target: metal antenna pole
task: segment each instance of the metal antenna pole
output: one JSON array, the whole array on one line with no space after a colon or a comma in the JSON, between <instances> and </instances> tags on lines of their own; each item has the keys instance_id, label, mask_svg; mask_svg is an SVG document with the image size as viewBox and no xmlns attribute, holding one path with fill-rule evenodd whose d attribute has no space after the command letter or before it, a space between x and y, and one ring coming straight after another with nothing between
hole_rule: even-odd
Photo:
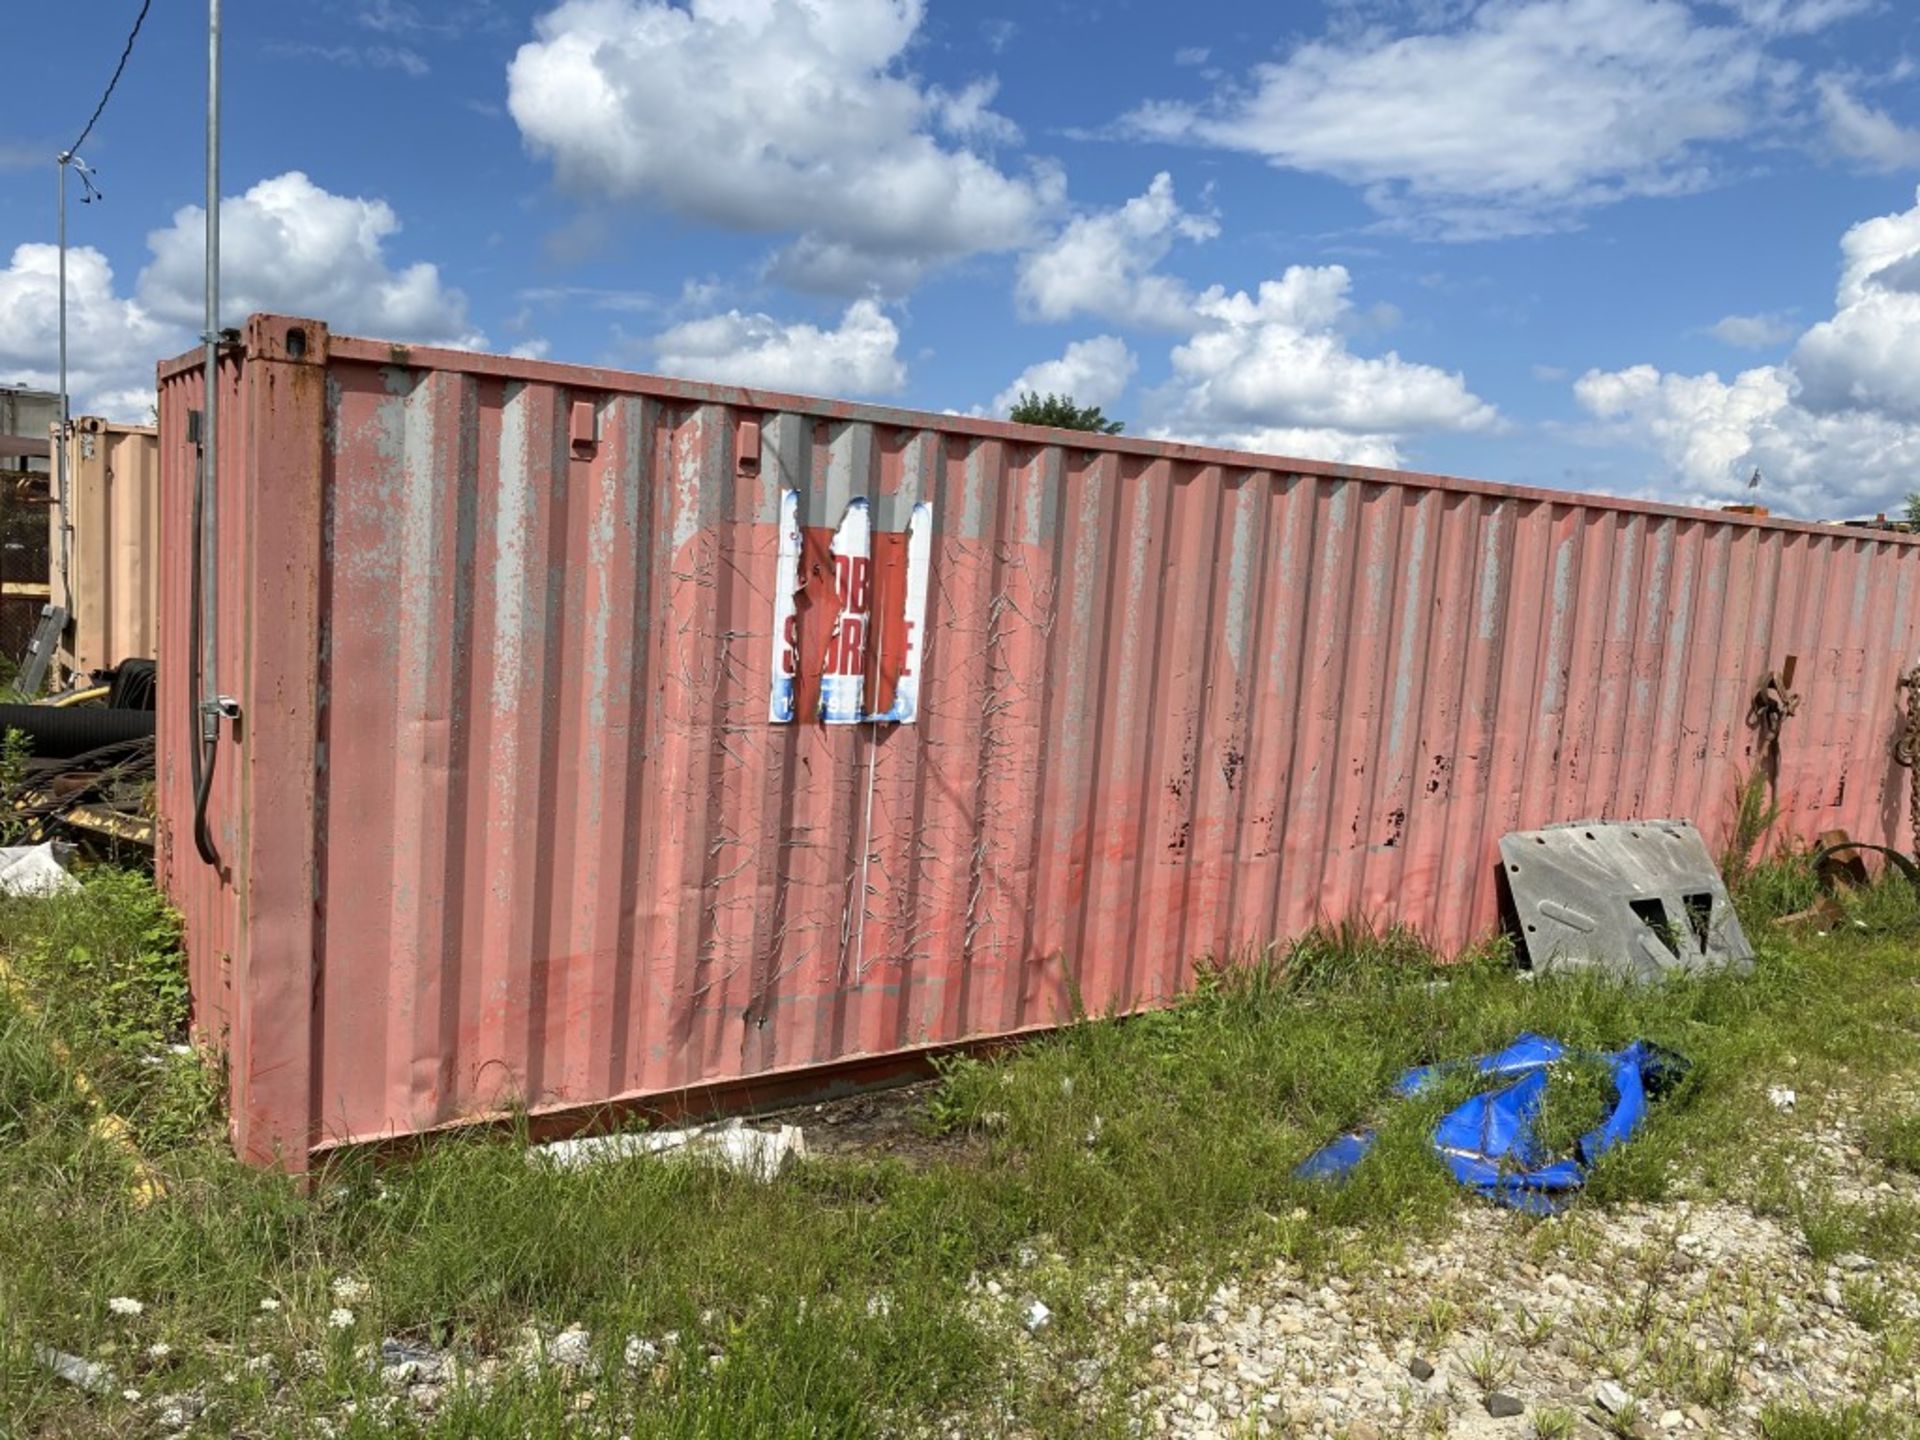
<instances>
[{"instance_id":1,"label":"metal antenna pole","mask_svg":"<svg viewBox=\"0 0 1920 1440\"><path fill-rule=\"evenodd\" d=\"M59 553L64 556L69 515L67 439L70 419L68 392L67 253L66 224L67 220L66 187L67 172L73 156L72 151L63 151L58 157L58 357L59 433L56 443L56 473L55 518L58 529ZM62 581L63 601L71 611L70 578L63 567Z\"/></svg>"},{"instance_id":2,"label":"metal antenna pole","mask_svg":"<svg viewBox=\"0 0 1920 1440\"><path fill-rule=\"evenodd\" d=\"M194 836L197 853L209 866L221 863L207 815L223 717L238 712L220 693L218 675L218 441L219 249L220 217L219 148L220 0L209 0L209 31L206 142L205 289L202 433L198 499L200 546L195 592L200 614L200 693L189 697L197 713L198 737L190 753L194 759Z\"/></svg>"},{"instance_id":3,"label":"metal antenna pole","mask_svg":"<svg viewBox=\"0 0 1920 1440\"><path fill-rule=\"evenodd\" d=\"M201 655L203 691L201 738L210 751L219 739L218 602L218 385L220 218L220 114L221 0L209 0L209 31L206 152L205 288L204 341L204 430L202 452L202 622Z\"/></svg>"}]
</instances>

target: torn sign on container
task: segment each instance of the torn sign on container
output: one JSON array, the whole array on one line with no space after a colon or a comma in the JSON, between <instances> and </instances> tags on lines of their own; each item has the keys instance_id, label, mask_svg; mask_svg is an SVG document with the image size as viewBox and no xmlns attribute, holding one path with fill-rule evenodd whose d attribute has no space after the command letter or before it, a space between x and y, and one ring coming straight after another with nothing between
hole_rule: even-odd
<instances>
[{"instance_id":1,"label":"torn sign on container","mask_svg":"<svg viewBox=\"0 0 1920 1440\"><path fill-rule=\"evenodd\" d=\"M924 501L913 505L905 532L875 531L869 501L858 497L850 501L836 528L800 525L800 492L790 489L782 494L774 608L774 657L769 718L774 723L815 720L828 724L910 723L916 719L932 530L932 506Z\"/></svg>"}]
</instances>

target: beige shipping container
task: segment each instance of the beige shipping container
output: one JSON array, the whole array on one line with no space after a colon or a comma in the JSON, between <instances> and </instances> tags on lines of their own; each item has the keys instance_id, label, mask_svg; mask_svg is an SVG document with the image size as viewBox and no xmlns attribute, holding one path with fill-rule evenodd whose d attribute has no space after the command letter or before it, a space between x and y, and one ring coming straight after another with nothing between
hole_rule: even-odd
<instances>
[{"instance_id":1,"label":"beige shipping container","mask_svg":"<svg viewBox=\"0 0 1920 1440\"><path fill-rule=\"evenodd\" d=\"M159 442L156 428L119 424L95 417L75 417L68 445L69 505L49 507L53 598L68 609L71 619L60 659L68 672L82 675L130 658L154 658L159 581ZM64 508L71 532L63 538L59 532Z\"/></svg>"}]
</instances>

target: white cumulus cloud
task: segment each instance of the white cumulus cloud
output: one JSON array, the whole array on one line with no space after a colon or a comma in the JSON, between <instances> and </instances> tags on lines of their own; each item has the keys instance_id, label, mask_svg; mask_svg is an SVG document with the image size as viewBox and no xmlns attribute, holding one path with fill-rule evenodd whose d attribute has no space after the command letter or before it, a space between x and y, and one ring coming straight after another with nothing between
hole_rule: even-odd
<instances>
[{"instance_id":1,"label":"white cumulus cloud","mask_svg":"<svg viewBox=\"0 0 1920 1440\"><path fill-rule=\"evenodd\" d=\"M222 322L230 326L258 310L311 315L342 331L425 344L477 345L481 341L468 322L466 296L444 284L435 265L424 261L394 269L385 255L385 242L401 228L396 214L384 200L332 194L296 170L261 181L242 195L221 200ZM141 304L163 320L196 327L202 314L204 210L190 206L177 211L170 225L147 236L153 260L141 276L138 291Z\"/></svg>"},{"instance_id":2,"label":"white cumulus cloud","mask_svg":"<svg viewBox=\"0 0 1920 1440\"><path fill-rule=\"evenodd\" d=\"M684 8L661 0L568 0L535 20L535 39L522 46L508 69L509 110L532 151L551 159L561 187L582 197L638 200L693 220L738 231L795 236L797 242L774 266L786 282L841 293L904 290L929 266L971 254L1010 250L1028 243L1065 194L1059 171L1041 165L1013 174L996 163L989 147L1018 137L1011 123L991 110L991 80L952 92L926 87L903 66L924 14L924 0L692 0Z\"/></svg>"},{"instance_id":3,"label":"white cumulus cloud","mask_svg":"<svg viewBox=\"0 0 1920 1440\"><path fill-rule=\"evenodd\" d=\"M84 245L68 250L69 382L75 413L102 413L113 419L147 421L152 396L156 362L191 345L189 333L161 322L137 302L117 294L112 269L104 254ZM0 272L0 382L45 389L57 388L58 252L55 245L30 243L16 246L8 266Z\"/></svg>"},{"instance_id":4,"label":"white cumulus cloud","mask_svg":"<svg viewBox=\"0 0 1920 1440\"><path fill-rule=\"evenodd\" d=\"M1056 235L1021 259L1015 297L1027 318L1058 321L1086 313L1127 325L1179 331L1194 325L1193 296L1185 282L1154 270L1171 251L1176 240L1203 241L1219 234L1215 218L1184 211L1176 200L1171 176L1164 171L1155 176L1146 192L1116 208L1074 217Z\"/></svg>"},{"instance_id":5,"label":"white cumulus cloud","mask_svg":"<svg viewBox=\"0 0 1920 1440\"><path fill-rule=\"evenodd\" d=\"M1680 0L1486 0L1428 16L1432 28L1406 33L1378 23L1302 43L1200 102L1155 102L1135 109L1121 124L1134 135L1252 152L1286 168L1324 174L1364 187L1370 201L1392 225L1464 239L1565 228L1594 207L1624 198L1695 190L1713 178L1707 147L1749 135L1765 120L1792 71L1770 56L1752 26L1708 23Z\"/></svg>"},{"instance_id":6,"label":"white cumulus cloud","mask_svg":"<svg viewBox=\"0 0 1920 1440\"><path fill-rule=\"evenodd\" d=\"M877 302L863 298L850 304L836 329L824 329L808 323L784 324L769 315L736 310L675 325L654 338L654 361L661 371L679 376L777 390L833 396L883 394L900 390L906 383L906 367L897 354L899 331Z\"/></svg>"},{"instance_id":7,"label":"white cumulus cloud","mask_svg":"<svg viewBox=\"0 0 1920 1440\"><path fill-rule=\"evenodd\" d=\"M1591 371L1575 383L1576 397L1590 413L1614 426L1614 433L1654 450L1667 464L1680 488L1667 497L1707 504L1757 500L1785 513L1817 518L1844 518L1897 505L1920 465L1920 428L1868 412L1820 415L1796 403L1794 372L1783 366L1757 367L1724 382L1713 372L1694 376L1664 373L1649 364L1614 372ZM1748 488L1753 470L1763 475L1759 489Z\"/></svg>"},{"instance_id":8,"label":"white cumulus cloud","mask_svg":"<svg viewBox=\"0 0 1920 1440\"><path fill-rule=\"evenodd\" d=\"M1172 379L1150 398L1148 433L1165 438L1202 441L1261 451L1377 465L1399 464L1401 438L1413 432L1491 430L1500 423L1496 408L1472 393L1461 374L1402 359L1396 351L1366 357L1351 350L1340 328L1351 312L1350 276L1343 266L1290 267L1280 279L1263 282L1254 295L1213 287L1196 302L1197 333L1171 351Z\"/></svg>"},{"instance_id":9,"label":"white cumulus cloud","mask_svg":"<svg viewBox=\"0 0 1920 1440\"><path fill-rule=\"evenodd\" d=\"M1715 373L1680 376L1643 363L1620 371L1589 371L1575 383L1576 398L1602 425L1601 436L1641 445L1659 455L1691 498L1709 501L1754 498L1747 484L1756 467L1763 476L1757 499L1790 513L1828 519L1893 508L1913 488L1920 473L1920 198L1912 209L1860 222L1841 241L1843 264L1833 315L1808 328L1783 364L1755 367L1725 382Z\"/></svg>"},{"instance_id":10,"label":"white cumulus cloud","mask_svg":"<svg viewBox=\"0 0 1920 1440\"><path fill-rule=\"evenodd\" d=\"M1062 356L1028 366L992 402L992 412L1004 417L1023 394L1070 396L1079 405L1110 409L1118 402L1138 368L1137 358L1122 340L1109 334L1069 343Z\"/></svg>"},{"instance_id":11,"label":"white cumulus cloud","mask_svg":"<svg viewBox=\"0 0 1920 1440\"><path fill-rule=\"evenodd\" d=\"M298 172L287 172L222 201L222 320L234 326L255 310L271 310L316 316L339 330L421 343L482 344L468 321L464 295L444 285L434 264L393 266L384 244L400 227L396 215L383 201L331 194ZM151 257L130 294L120 293L108 258L92 247L70 248L68 258L70 387L77 413L101 413L116 419L147 420L157 362L194 346L203 314L203 211L189 206L146 237ZM0 380L52 387L57 378L57 249L50 244L19 245L0 277Z\"/></svg>"},{"instance_id":12,"label":"white cumulus cloud","mask_svg":"<svg viewBox=\"0 0 1920 1440\"><path fill-rule=\"evenodd\" d=\"M1800 381L1802 403L1816 412L1863 411L1920 423L1920 197L1912 209L1855 224L1842 238L1843 267L1833 316L1811 327L1797 343L1791 361Z\"/></svg>"},{"instance_id":13,"label":"white cumulus cloud","mask_svg":"<svg viewBox=\"0 0 1920 1440\"><path fill-rule=\"evenodd\" d=\"M1205 241L1219 233L1218 218L1182 209L1170 175L1163 172L1139 195L1119 206L1078 216L1021 259L1015 293L1018 310L1027 319L1058 321L1089 314L1137 329L1170 332L1178 337L1167 356L1170 378L1142 396L1140 432L1152 437L1383 466L1399 464L1403 438L1422 431L1491 429L1501 423L1496 409L1470 391L1461 375L1387 353L1367 356L1351 348L1354 337L1398 318L1391 305L1358 312L1350 299L1351 278L1344 266L1294 266L1250 293L1216 284L1200 291L1158 268L1180 240ZM1003 413L1023 391L1069 394L1081 404L1113 405L1137 372L1138 360L1120 337L1106 335L1072 343L1061 357L1030 367L993 401Z\"/></svg>"}]
</instances>

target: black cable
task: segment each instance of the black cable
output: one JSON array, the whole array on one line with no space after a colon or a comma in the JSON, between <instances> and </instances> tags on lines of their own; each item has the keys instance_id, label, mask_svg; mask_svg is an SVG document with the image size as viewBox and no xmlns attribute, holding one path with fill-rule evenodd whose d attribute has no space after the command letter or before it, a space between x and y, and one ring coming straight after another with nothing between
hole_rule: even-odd
<instances>
[{"instance_id":1,"label":"black cable","mask_svg":"<svg viewBox=\"0 0 1920 1440\"><path fill-rule=\"evenodd\" d=\"M196 850L204 864L217 867L221 860L208 823L208 810L218 746L202 740L201 729L203 719L198 698L204 660L201 643L203 606L202 535L205 522L205 487L200 482L198 464L190 506L190 548L189 569L190 601L188 651L188 681L185 700L189 710L188 746L190 779L194 799L193 834Z\"/></svg>"},{"instance_id":2,"label":"black cable","mask_svg":"<svg viewBox=\"0 0 1920 1440\"><path fill-rule=\"evenodd\" d=\"M77 153L88 137L94 125L100 117L113 93L130 57L134 44L151 4L151 0L143 0L142 4L117 65L103 95L79 137L65 154L71 156Z\"/></svg>"},{"instance_id":3,"label":"black cable","mask_svg":"<svg viewBox=\"0 0 1920 1440\"><path fill-rule=\"evenodd\" d=\"M197 853L206 864L217 867L220 862L219 852L213 841L208 821L208 804L218 752L217 745L210 744L205 746L196 786L194 813L194 836ZM196 736L194 743L196 754L201 752L201 743Z\"/></svg>"}]
</instances>

